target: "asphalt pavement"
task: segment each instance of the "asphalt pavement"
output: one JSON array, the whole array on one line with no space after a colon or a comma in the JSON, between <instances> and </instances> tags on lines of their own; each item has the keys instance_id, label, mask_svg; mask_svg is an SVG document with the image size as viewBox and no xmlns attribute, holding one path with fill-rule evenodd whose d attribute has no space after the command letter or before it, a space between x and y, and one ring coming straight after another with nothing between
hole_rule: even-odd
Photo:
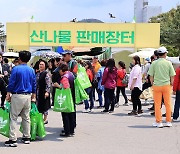
<instances>
[{"instance_id":1,"label":"asphalt pavement","mask_svg":"<svg viewBox=\"0 0 180 154\"><path fill-rule=\"evenodd\" d=\"M18 140L18 147L14 148L10 147L5 147L4 142L8 139L0 135L0 154L60 154L117 154L180 154L180 121L173 123L173 127L156 128L152 127L152 123L156 120L154 117L150 115L150 111L147 110L152 105L143 106L144 113L139 116L129 116L126 114L132 110L132 105L126 106L122 106L124 100L121 96L120 100L120 104L119 108L115 108L114 113L109 114L105 114L101 113L102 109L94 109L94 112L90 113L81 113L85 105L77 105L77 126L74 137L64 138L59 136L62 129L62 125L61 114L57 112L50 110L48 118L49 122L46 126L47 136L43 140L39 139L33 142L29 145L22 144L19 138ZM19 118L18 122L18 126L17 130L19 129L21 118ZM16 132L20 138L22 135L19 131ZM172 104L174 104L174 98L172 98ZM96 102L94 106L98 106L98 102ZM166 111L163 105L163 113ZM165 122L165 118L163 118L163 122ZM141 102L144 104L144 101Z\"/></svg>"}]
</instances>

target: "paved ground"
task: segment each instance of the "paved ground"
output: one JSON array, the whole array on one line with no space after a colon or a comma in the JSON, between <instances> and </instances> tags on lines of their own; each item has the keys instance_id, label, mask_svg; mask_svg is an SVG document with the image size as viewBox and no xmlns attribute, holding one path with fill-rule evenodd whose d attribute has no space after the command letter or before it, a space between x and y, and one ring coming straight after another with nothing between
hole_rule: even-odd
<instances>
[{"instance_id":1,"label":"paved ground","mask_svg":"<svg viewBox=\"0 0 180 154\"><path fill-rule=\"evenodd\" d=\"M68 138L63 138L59 136L59 134L62 128L62 125L60 113L54 112L51 110L49 113L49 123L50 124L46 125L47 135L44 140L38 140L33 142L29 145L25 145L18 141L19 143L17 148L4 147L4 142L8 139L0 135L0 154L11 154L9 153L18 154L42 154L56 153L67 154L86 154L111 154L109 153L118 154L153 154L180 154L180 122L173 123L173 128L154 128L150 125L154 122L154 117L150 116L150 112L146 109L151 106L143 106L144 112L145 112L142 116L138 117L132 116L127 116L127 113L132 109L132 105L128 106L121 106L115 109L115 112L112 114L102 114L100 109L95 109L95 112L87 114L81 112L84 106L85 105L81 105L77 107L77 123L76 136ZM19 132L18 134L19 138L21 135ZM122 104L123 102L122 97L121 99Z\"/></svg>"}]
</instances>

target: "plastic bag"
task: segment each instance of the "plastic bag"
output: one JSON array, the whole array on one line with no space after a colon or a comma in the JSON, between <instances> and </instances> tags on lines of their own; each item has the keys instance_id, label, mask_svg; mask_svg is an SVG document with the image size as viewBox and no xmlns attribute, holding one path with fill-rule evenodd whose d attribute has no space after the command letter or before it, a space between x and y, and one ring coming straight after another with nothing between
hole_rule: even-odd
<instances>
[{"instance_id":1,"label":"plastic bag","mask_svg":"<svg viewBox=\"0 0 180 154\"><path fill-rule=\"evenodd\" d=\"M6 137L9 137L10 127L10 119L9 112L6 110L2 110L4 109L0 108L0 134L1 134Z\"/></svg>"}]
</instances>

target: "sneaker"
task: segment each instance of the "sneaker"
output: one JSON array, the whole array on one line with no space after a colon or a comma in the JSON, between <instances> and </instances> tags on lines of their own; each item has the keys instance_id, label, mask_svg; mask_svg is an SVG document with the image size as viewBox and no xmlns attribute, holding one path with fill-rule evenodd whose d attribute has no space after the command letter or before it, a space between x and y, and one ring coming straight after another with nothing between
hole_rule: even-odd
<instances>
[{"instance_id":1,"label":"sneaker","mask_svg":"<svg viewBox=\"0 0 180 154\"><path fill-rule=\"evenodd\" d=\"M172 120L173 122L177 122L178 120L173 118Z\"/></svg>"},{"instance_id":2,"label":"sneaker","mask_svg":"<svg viewBox=\"0 0 180 154\"><path fill-rule=\"evenodd\" d=\"M104 111L100 111L103 113L109 113L108 110L102 110Z\"/></svg>"},{"instance_id":3,"label":"sneaker","mask_svg":"<svg viewBox=\"0 0 180 154\"><path fill-rule=\"evenodd\" d=\"M17 147L17 142L15 141L10 140L5 142L5 146L13 147Z\"/></svg>"},{"instance_id":4,"label":"sneaker","mask_svg":"<svg viewBox=\"0 0 180 154\"><path fill-rule=\"evenodd\" d=\"M129 104L128 103L124 103L123 106L129 106Z\"/></svg>"},{"instance_id":5,"label":"sneaker","mask_svg":"<svg viewBox=\"0 0 180 154\"><path fill-rule=\"evenodd\" d=\"M160 123L155 122L151 125L154 127L161 128L163 128L163 125L160 121Z\"/></svg>"},{"instance_id":6,"label":"sneaker","mask_svg":"<svg viewBox=\"0 0 180 154\"><path fill-rule=\"evenodd\" d=\"M30 138L22 138L22 140L21 141L25 144L30 144Z\"/></svg>"},{"instance_id":7,"label":"sneaker","mask_svg":"<svg viewBox=\"0 0 180 154\"><path fill-rule=\"evenodd\" d=\"M170 122L166 122L166 127L172 127L172 123Z\"/></svg>"},{"instance_id":8,"label":"sneaker","mask_svg":"<svg viewBox=\"0 0 180 154\"><path fill-rule=\"evenodd\" d=\"M129 114L128 112L128 115L138 115L137 111L132 110Z\"/></svg>"},{"instance_id":9,"label":"sneaker","mask_svg":"<svg viewBox=\"0 0 180 154\"><path fill-rule=\"evenodd\" d=\"M90 112L94 112L94 109L90 109L89 113Z\"/></svg>"},{"instance_id":10,"label":"sneaker","mask_svg":"<svg viewBox=\"0 0 180 154\"><path fill-rule=\"evenodd\" d=\"M91 111L89 109L85 109L81 112L84 113L89 113Z\"/></svg>"}]
</instances>

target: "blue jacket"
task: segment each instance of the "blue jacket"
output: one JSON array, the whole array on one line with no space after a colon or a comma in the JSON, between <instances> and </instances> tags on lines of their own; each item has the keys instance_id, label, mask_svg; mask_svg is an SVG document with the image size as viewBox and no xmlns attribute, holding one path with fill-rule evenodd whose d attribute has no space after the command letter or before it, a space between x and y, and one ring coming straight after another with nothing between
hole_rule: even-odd
<instances>
[{"instance_id":1,"label":"blue jacket","mask_svg":"<svg viewBox=\"0 0 180 154\"><path fill-rule=\"evenodd\" d=\"M103 91L104 91L104 87L105 86L101 85L102 81L102 79L105 67L101 67L98 71L96 75L96 76L99 80L98 81L98 89L102 90Z\"/></svg>"}]
</instances>

